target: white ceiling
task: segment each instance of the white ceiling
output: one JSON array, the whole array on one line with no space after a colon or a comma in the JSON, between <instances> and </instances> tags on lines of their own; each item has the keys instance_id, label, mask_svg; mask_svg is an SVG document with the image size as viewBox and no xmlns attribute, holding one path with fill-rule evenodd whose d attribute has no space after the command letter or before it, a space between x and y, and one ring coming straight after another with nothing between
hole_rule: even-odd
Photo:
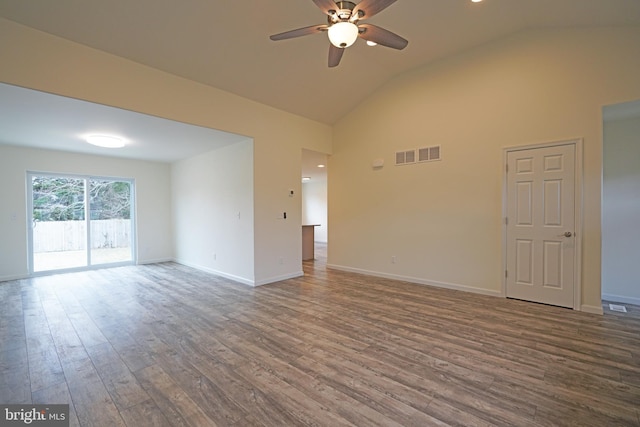
<instances>
[{"instance_id":1,"label":"white ceiling","mask_svg":"<svg viewBox=\"0 0 640 427\"><path fill-rule=\"evenodd\" d=\"M171 162L186 158L246 139L246 137L197 126L177 122L134 112L50 94L0 83L0 144L14 145L119 157L132 158L154 161ZM84 142L83 135L92 133L117 135L125 138L128 142L124 148L110 149L97 147Z\"/></svg>"},{"instance_id":2,"label":"white ceiling","mask_svg":"<svg viewBox=\"0 0 640 427\"><path fill-rule=\"evenodd\" d=\"M0 0L0 17L85 45L327 124L333 124L394 76L437 60L522 30L547 27L558 28L581 26L640 25L640 0L485 0L479 4L466 0L400 0L368 21L409 39L408 48L399 51L379 46L369 48L361 39L346 51L338 68L327 68L328 41L324 33L276 42L270 40L269 35L297 28L326 22L323 14L311 0L189 0L171 1L141 0ZM0 142L161 161L172 161L239 140L243 137L80 101L0 84ZM105 151L81 143L77 135L98 129L125 134L133 142L125 149Z\"/></svg>"}]
</instances>

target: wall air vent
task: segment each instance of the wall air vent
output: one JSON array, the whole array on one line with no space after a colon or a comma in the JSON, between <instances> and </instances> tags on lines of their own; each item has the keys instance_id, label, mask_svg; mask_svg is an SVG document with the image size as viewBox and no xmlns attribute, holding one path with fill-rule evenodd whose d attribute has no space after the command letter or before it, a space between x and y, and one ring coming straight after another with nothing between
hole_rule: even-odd
<instances>
[{"instance_id":1,"label":"wall air vent","mask_svg":"<svg viewBox=\"0 0 640 427\"><path fill-rule=\"evenodd\" d=\"M404 151L396 152L395 161L395 165L402 165L415 163L416 159L416 151L414 150L406 150L408 151Z\"/></svg>"},{"instance_id":2,"label":"wall air vent","mask_svg":"<svg viewBox=\"0 0 640 427\"><path fill-rule=\"evenodd\" d=\"M431 161L441 160L441 151L440 146L432 146L430 147L426 147L418 149L418 162L422 162Z\"/></svg>"}]
</instances>

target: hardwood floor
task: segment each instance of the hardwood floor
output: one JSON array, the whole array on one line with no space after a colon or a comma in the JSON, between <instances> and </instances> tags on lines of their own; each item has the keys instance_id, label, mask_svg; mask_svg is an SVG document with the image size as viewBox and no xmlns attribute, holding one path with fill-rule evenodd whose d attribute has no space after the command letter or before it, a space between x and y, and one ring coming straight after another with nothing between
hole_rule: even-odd
<instances>
[{"instance_id":1,"label":"hardwood floor","mask_svg":"<svg viewBox=\"0 0 640 427\"><path fill-rule=\"evenodd\" d=\"M368 426L640 426L640 307L627 305L628 314L607 311L603 317L548 306L434 288L324 269L322 247L315 261L305 262L306 276L254 289L173 263L117 268L0 283L0 403L71 403L71 425L124 426L244 426L345 425Z\"/></svg>"}]
</instances>

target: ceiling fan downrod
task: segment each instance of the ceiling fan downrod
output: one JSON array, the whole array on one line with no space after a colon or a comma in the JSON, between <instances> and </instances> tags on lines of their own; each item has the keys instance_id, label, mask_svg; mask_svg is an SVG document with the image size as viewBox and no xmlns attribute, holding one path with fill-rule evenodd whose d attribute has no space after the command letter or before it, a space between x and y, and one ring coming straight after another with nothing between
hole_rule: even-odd
<instances>
[{"instance_id":1,"label":"ceiling fan downrod","mask_svg":"<svg viewBox=\"0 0 640 427\"><path fill-rule=\"evenodd\" d=\"M337 10L329 10L328 17L328 21L330 24L342 21L354 22L361 18L360 11L354 15L353 11L356 5L356 4L350 1L336 1Z\"/></svg>"}]
</instances>

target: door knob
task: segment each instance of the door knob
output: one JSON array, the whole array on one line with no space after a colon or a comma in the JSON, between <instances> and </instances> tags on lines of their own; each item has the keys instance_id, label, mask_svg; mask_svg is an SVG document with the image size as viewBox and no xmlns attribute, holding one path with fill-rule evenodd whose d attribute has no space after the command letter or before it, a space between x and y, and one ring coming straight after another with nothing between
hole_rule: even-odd
<instances>
[{"instance_id":1,"label":"door knob","mask_svg":"<svg viewBox=\"0 0 640 427\"><path fill-rule=\"evenodd\" d=\"M568 237L567 238L572 236L572 232L568 231L566 231L563 235L564 237Z\"/></svg>"}]
</instances>

